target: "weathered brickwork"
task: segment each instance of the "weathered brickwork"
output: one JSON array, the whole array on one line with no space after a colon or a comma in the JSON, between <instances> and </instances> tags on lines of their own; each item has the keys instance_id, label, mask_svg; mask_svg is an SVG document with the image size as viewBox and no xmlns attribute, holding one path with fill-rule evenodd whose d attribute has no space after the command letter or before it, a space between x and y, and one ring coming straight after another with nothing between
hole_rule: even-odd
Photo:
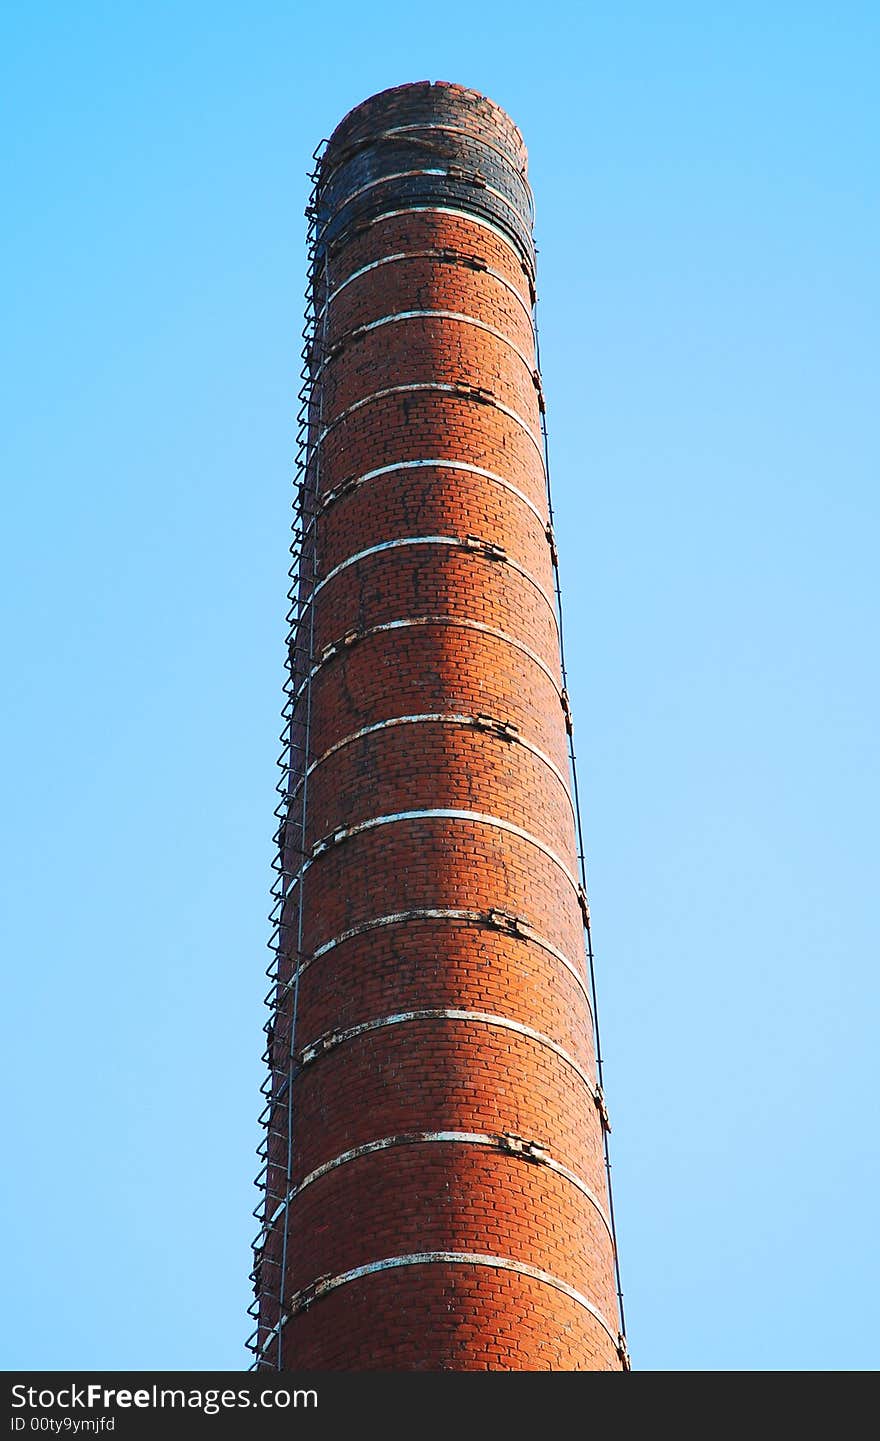
<instances>
[{"instance_id":1,"label":"weathered brickwork","mask_svg":"<svg viewBox=\"0 0 880 1441\"><path fill-rule=\"evenodd\" d=\"M257 1270L259 1365L290 1370L616 1370L623 1366L603 1141L604 1105L597 1079L562 681L533 322L534 268L525 146L507 115L484 97L452 85L414 85L376 95L346 117L325 149L318 183L309 468L313 519L298 587L312 599L296 630L291 734L307 753L292 762L289 808L281 840L287 894L279 912L286 937L267 1049L270 1068L264 1238Z\"/></svg>"},{"instance_id":2,"label":"weathered brickwork","mask_svg":"<svg viewBox=\"0 0 880 1441\"><path fill-rule=\"evenodd\" d=\"M589 1311L558 1290L517 1273L469 1264L451 1265L439 1263L372 1274L342 1286L318 1301L323 1311L320 1329L315 1325L315 1306L298 1313L289 1324L288 1344L299 1369L418 1371L447 1370L468 1371L620 1370L620 1362L611 1339Z\"/></svg>"},{"instance_id":3,"label":"weathered brickwork","mask_svg":"<svg viewBox=\"0 0 880 1441\"><path fill-rule=\"evenodd\" d=\"M444 536L465 542L469 536L502 548L514 563L525 570L548 596L552 593L553 579L543 506L497 481L471 470L448 471L438 465L404 471L405 485L400 470L378 476L349 492L343 504L330 505L323 516L321 531L321 566L325 574L368 547L408 537Z\"/></svg>"},{"instance_id":4,"label":"weathered brickwork","mask_svg":"<svg viewBox=\"0 0 880 1441\"><path fill-rule=\"evenodd\" d=\"M555 668L525 664L524 653L507 633L479 630L442 617L421 623L404 624L394 630L368 634L317 669L310 692L313 712L312 755L319 755L331 745L367 724L406 714L457 711L486 714L512 723L546 752L563 771L568 764L564 730L559 721L563 714ZM296 713L305 712L305 701L301 697Z\"/></svg>"}]
</instances>

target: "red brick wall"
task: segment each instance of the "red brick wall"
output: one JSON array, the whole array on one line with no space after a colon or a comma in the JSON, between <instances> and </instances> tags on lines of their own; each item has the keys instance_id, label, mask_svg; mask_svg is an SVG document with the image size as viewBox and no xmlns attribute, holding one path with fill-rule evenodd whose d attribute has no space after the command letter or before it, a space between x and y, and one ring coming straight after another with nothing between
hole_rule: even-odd
<instances>
[{"instance_id":1,"label":"red brick wall","mask_svg":"<svg viewBox=\"0 0 880 1441\"><path fill-rule=\"evenodd\" d=\"M259 1280L261 1364L286 1369L476 1370L619 1369L617 1306L570 789L531 310L534 280L521 246L460 203L416 209L403 196L335 239L316 278L320 347L315 353L311 477L319 499L313 624L300 625L299 644L311 648L311 676L295 700L294 731L309 734L309 772L294 767L296 809L306 786L306 860L283 914L294 937L302 903L302 947L281 955L282 989L268 1049L276 1086L270 1105L267 1225ZM436 94L438 122L522 176L526 154L519 134L497 106L459 87L419 85L376 96L345 119L324 157L325 177L352 153L368 162L372 136L409 123ZM523 1155L510 1135L541 1148Z\"/></svg>"}]
</instances>

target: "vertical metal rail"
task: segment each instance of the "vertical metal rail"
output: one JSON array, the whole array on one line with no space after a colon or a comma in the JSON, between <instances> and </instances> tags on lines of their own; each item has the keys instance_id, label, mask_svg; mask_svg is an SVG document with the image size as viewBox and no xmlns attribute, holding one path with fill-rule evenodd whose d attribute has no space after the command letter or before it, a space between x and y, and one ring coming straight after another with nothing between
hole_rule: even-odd
<instances>
[{"instance_id":1,"label":"vertical metal rail","mask_svg":"<svg viewBox=\"0 0 880 1441\"><path fill-rule=\"evenodd\" d=\"M271 1013L264 1027L267 1039L264 1056L269 1072L260 1089L266 1101L260 1120L265 1129L258 1151L261 1166L254 1183L262 1193L254 1214L262 1224L253 1244L254 1264L251 1275L255 1297L248 1313L258 1325L246 1344L256 1357L251 1369L269 1366L282 1370L282 1332L290 1235L290 1204L294 1164L294 1083L298 1069L296 1034L300 964L303 958L303 879L306 865L308 781L311 739L311 675L314 646L314 598L318 563L316 527L320 455L314 441L321 428L323 401L321 389L314 386L314 376L320 372L326 340L327 306L319 324L318 281L322 268L317 252L317 193L323 140L313 154L312 186L307 207L307 280L297 434L296 477L289 577L283 719L277 791L273 900L270 919L273 929L269 944L273 956L266 972L271 987L264 1001ZM268 1340L260 1341L268 1322L266 1301L273 1311L277 1346L274 1364L267 1354ZM281 1256L270 1261L264 1251L273 1227L282 1222ZM324 294L328 290L326 249L323 261ZM283 1184L279 1189L277 1173L283 1169ZM283 1168L278 1164L278 1151L283 1150ZM291 920L291 897L296 919ZM277 1277L268 1276L274 1266Z\"/></svg>"},{"instance_id":2,"label":"vertical metal rail","mask_svg":"<svg viewBox=\"0 0 880 1441\"><path fill-rule=\"evenodd\" d=\"M588 898L585 856L572 717L569 703L564 643L563 609L559 570L559 559L555 538L545 398L542 385L537 300L533 292L532 318L537 369L535 377L539 403L549 522L546 535L550 546L558 624L561 674L576 829L581 905L589 973L601 1123L613 1248L620 1331L618 1349L624 1369L631 1369L627 1346L623 1295L613 1200L609 1138L610 1127L604 1100L603 1061L599 1025L595 963Z\"/></svg>"}]
</instances>

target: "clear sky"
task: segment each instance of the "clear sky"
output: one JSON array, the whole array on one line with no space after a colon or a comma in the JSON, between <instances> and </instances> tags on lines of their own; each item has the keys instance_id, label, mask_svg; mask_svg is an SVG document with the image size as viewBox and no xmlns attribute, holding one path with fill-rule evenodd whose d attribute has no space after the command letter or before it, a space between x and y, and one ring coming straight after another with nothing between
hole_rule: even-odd
<instances>
[{"instance_id":1,"label":"clear sky","mask_svg":"<svg viewBox=\"0 0 880 1441\"><path fill-rule=\"evenodd\" d=\"M647 1369L873 1369L878 1365L877 886L878 59L880 12L874 0L580 3L316 4L12 0L1 18L2 196L5 675L3 1088L8 1172L1 1196L5 1289L0 1365L35 1369L244 1367L268 905L304 256L305 173L314 145L363 97L405 80L451 79L490 94L524 130L537 200L542 346L599 983L627 1320L634 1365Z\"/></svg>"}]
</instances>

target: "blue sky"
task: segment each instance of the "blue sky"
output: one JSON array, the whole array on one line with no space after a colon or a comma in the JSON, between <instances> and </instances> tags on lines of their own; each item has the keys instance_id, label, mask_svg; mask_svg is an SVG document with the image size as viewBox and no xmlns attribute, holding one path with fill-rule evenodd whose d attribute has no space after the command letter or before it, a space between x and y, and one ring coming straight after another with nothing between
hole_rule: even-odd
<instances>
[{"instance_id":1,"label":"blue sky","mask_svg":"<svg viewBox=\"0 0 880 1441\"><path fill-rule=\"evenodd\" d=\"M444 78L478 88L506 107L525 133L536 195L542 346L613 1142L615 1191L631 1352L640 1369L864 1369L878 1366L877 1133L877 573L878 9L873 3L617 3L386 5L36 3L7 5L2 16L3 191L5 619L3 918L7 964L2 1056L8 1177L0 1200L8 1300L0 1328L2 1365L30 1368L242 1368L245 1354L263 995L304 254L305 173L314 146L358 100L393 83Z\"/></svg>"}]
</instances>

